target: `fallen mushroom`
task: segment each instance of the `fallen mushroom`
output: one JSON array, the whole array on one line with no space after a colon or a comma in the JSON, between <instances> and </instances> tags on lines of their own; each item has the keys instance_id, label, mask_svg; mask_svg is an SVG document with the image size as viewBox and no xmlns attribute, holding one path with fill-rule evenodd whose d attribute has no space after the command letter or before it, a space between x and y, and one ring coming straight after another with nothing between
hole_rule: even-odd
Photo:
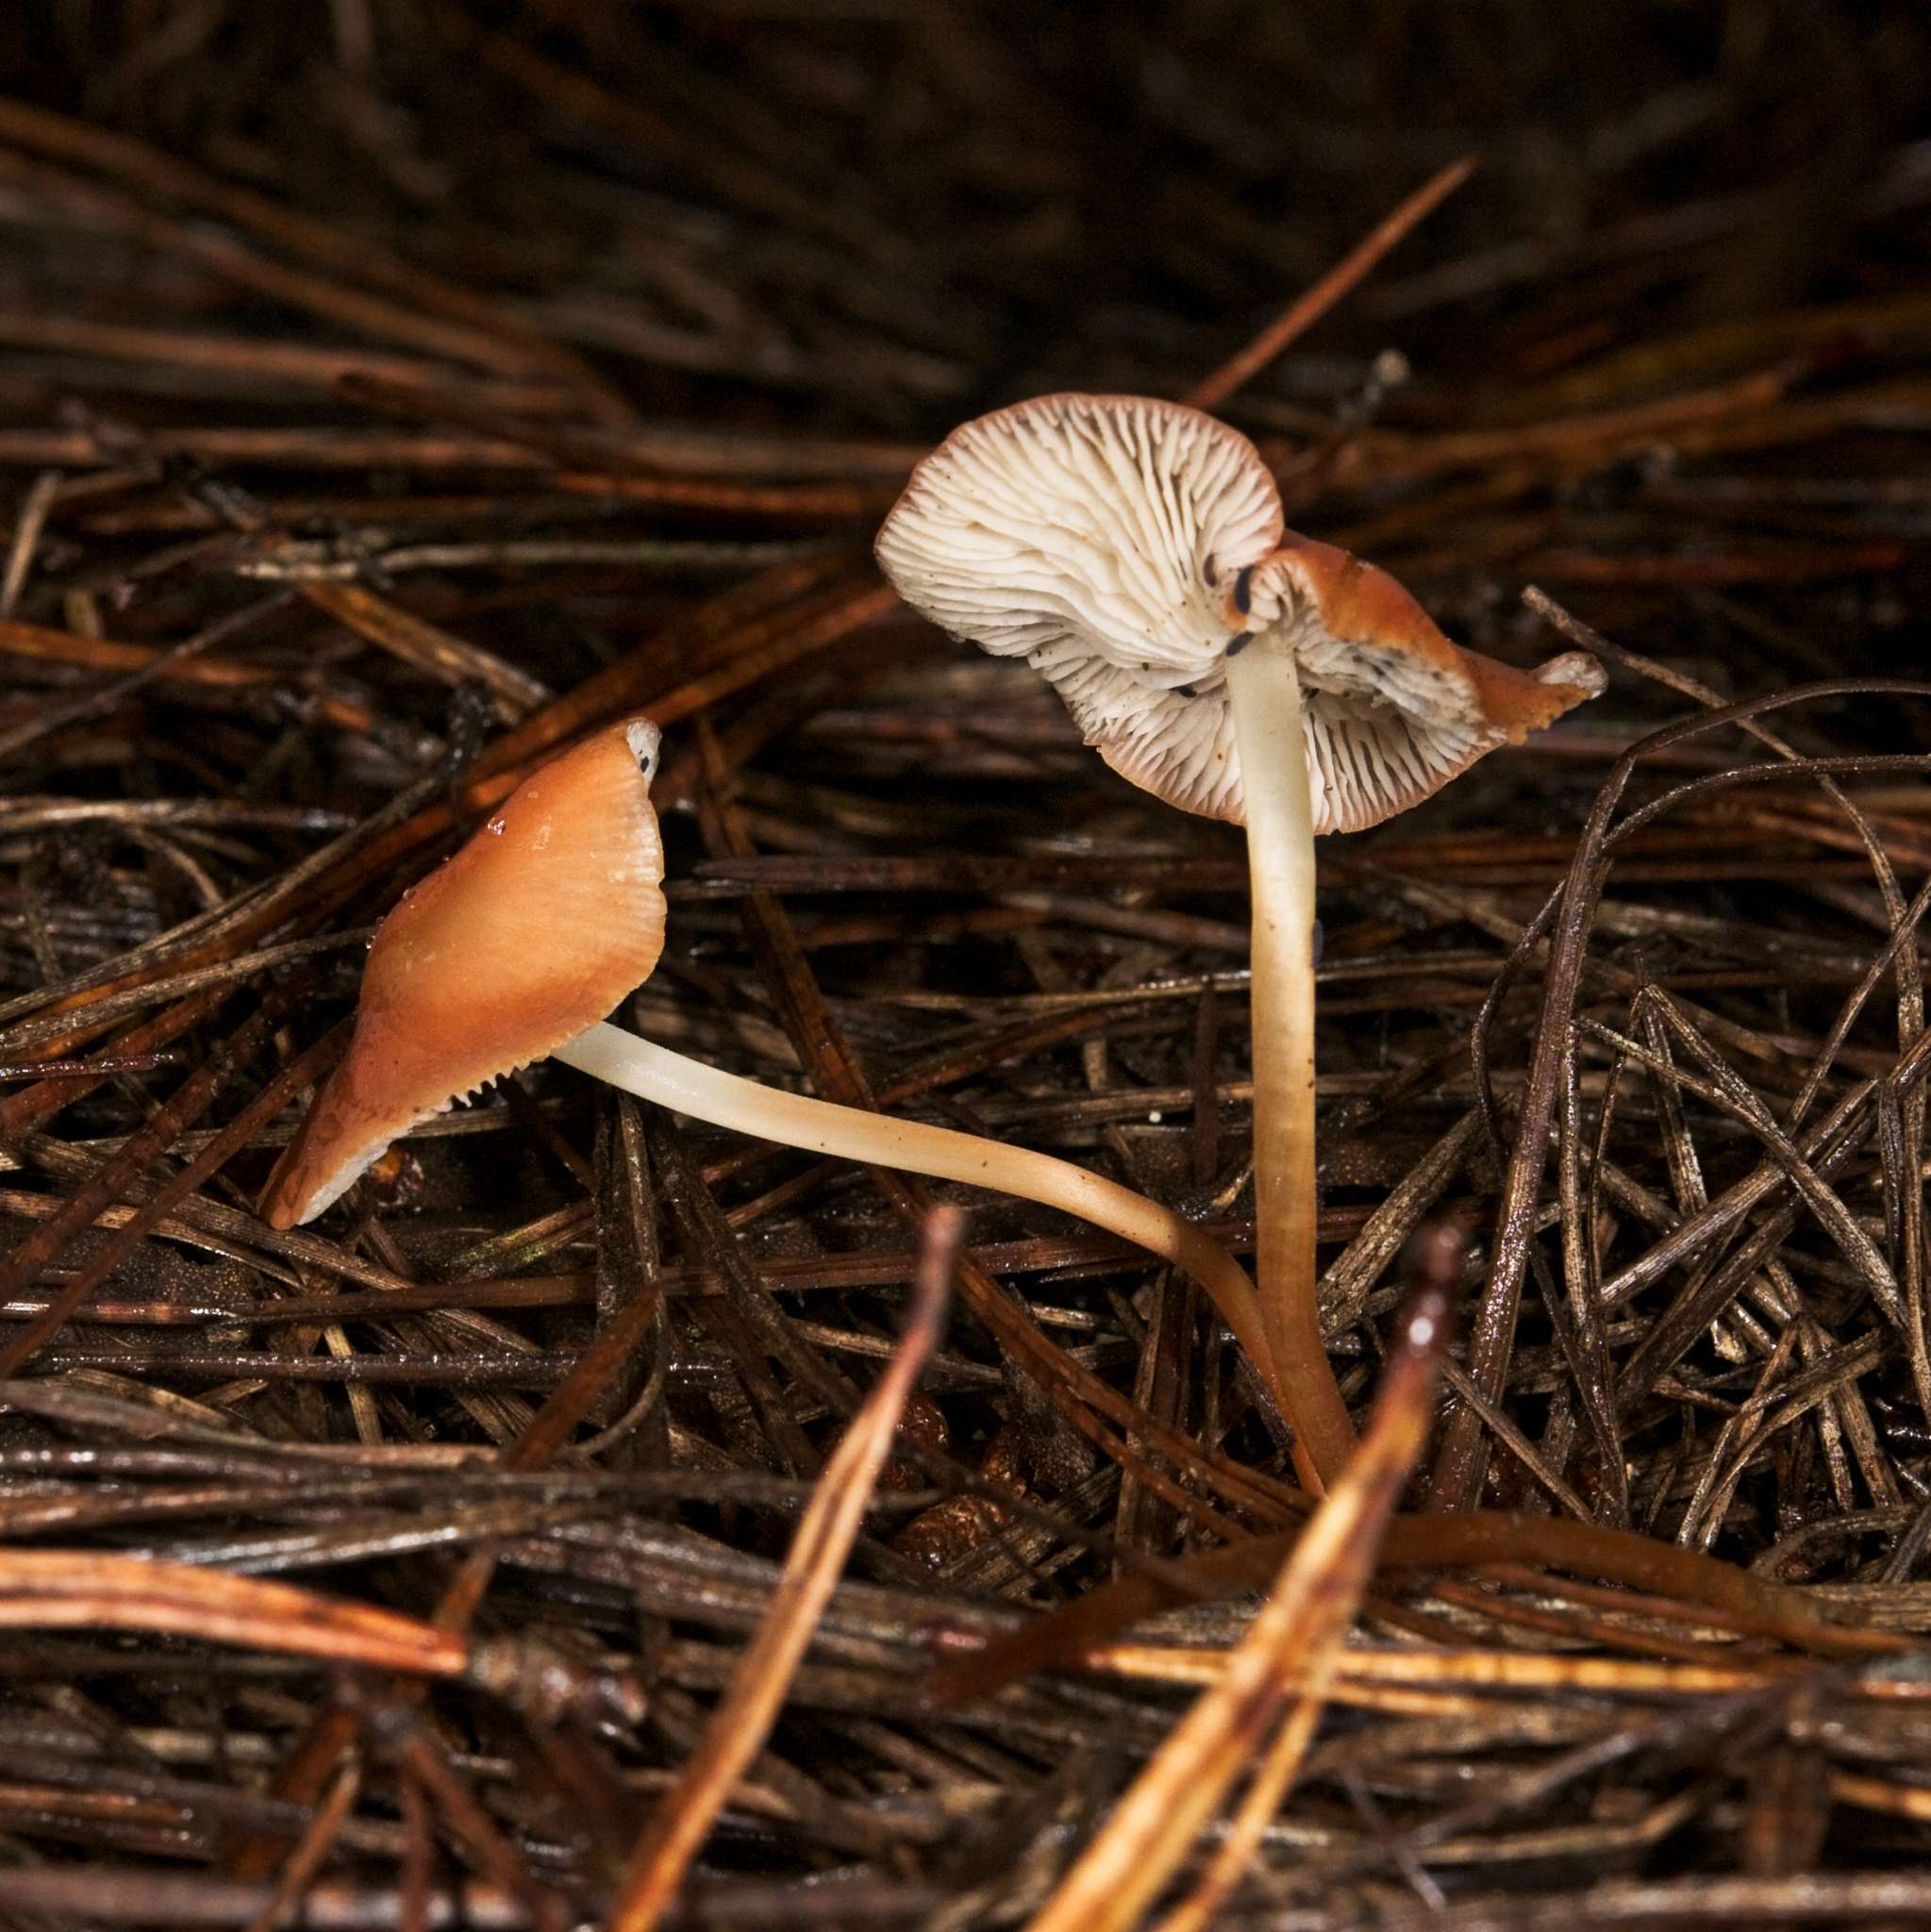
<instances>
[{"instance_id":1,"label":"fallen mushroom","mask_svg":"<svg viewBox=\"0 0 1931 1932\"><path fill-rule=\"evenodd\" d=\"M1148 398L1057 394L1005 408L963 425L919 465L876 539L880 563L907 601L945 629L999 656L1022 656L1053 682L1089 743L1121 774L1181 808L1246 825L1252 887L1252 983L1257 1266L1262 1312L1291 1423L1324 1479L1340 1472L1353 1428L1324 1354L1316 1304L1313 1013L1314 836L1366 828L1422 801L1493 747L1519 741L1604 688L1601 668L1584 653L1569 653L1528 674L1454 645L1391 576L1339 549L1287 532L1273 475L1246 438L1197 409Z\"/></svg>"},{"instance_id":2,"label":"fallen mushroom","mask_svg":"<svg viewBox=\"0 0 1931 1932\"><path fill-rule=\"evenodd\" d=\"M603 730L531 774L461 850L401 898L371 941L352 1042L275 1168L260 1201L262 1216L279 1229L310 1220L338 1199L393 1141L501 1074L550 1056L633 1093L712 1124L806 1150L997 1190L1074 1214L1187 1270L1207 1292L1271 1388L1275 1385L1253 1285L1238 1263L1200 1229L1157 1203L1067 1161L962 1133L786 1092L699 1063L602 1021L656 966L664 939L663 855L650 792L660 734L650 721L637 717Z\"/></svg>"}]
</instances>

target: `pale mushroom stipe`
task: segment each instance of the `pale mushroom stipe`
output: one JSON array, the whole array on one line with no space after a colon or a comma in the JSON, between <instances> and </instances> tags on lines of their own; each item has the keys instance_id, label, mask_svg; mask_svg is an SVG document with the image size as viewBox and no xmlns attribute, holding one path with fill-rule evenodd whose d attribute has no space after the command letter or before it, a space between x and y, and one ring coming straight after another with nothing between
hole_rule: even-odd
<instances>
[{"instance_id":1,"label":"pale mushroom stipe","mask_svg":"<svg viewBox=\"0 0 1931 1932\"><path fill-rule=\"evenodd\" d=\"M1246 826L1250 866L1257 1274L1271 1352L1296 1436L1323 1480L1336 1475L1352 1442L1352 1426L1325 1356L1316 1303L1313 1002L1314 836L1370 827L1427 797L1491 749L1522 739L1605 688L1596 660L1576 651L1525 673L1453 644L1393 577L1344 552L1286 531L1277 488L1256 448L1237 431L1194 408L1149 398L1060 394L1018 405L964 424L918 466L876 540L879 563L907 601L944 629L998 656L1023 657L1054 684L1088 742L1121 775L1181 808Z\"/></svg>"},{"instance_id":2,"label":"pale mushroom stipe","mask_svg":"<svg viewBox=\"0 0 1931 1932\"><path fill-rule=\"evenodd\" d=\"M663 853L650 793L660 735L649 719L632 718L599 731L527 777L465 846L400 899L371 941L352 1041L272 1174L260 1202L263 1217L279 1229L310 1220L338 1199L394 1140L500 1074L550 1056L631 1093L715 1125L813 1152L1005 1191L1078 1216L1184 1269L1202 1285L1273 1388L1268 1344L1252 1281L1217 1242L1167 1208L1068 1161L970 1135L779 1091L694 1061L603 1022L656 967L664 940Z\"/></svg>"}]
</instances>

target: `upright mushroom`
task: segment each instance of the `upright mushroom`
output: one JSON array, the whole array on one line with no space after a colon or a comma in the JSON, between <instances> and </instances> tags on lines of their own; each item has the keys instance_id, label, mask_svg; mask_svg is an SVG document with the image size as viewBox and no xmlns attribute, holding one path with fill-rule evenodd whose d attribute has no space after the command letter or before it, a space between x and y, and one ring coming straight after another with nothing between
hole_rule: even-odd
<instances>
[{"instance_id":1,"label":"upright mushroom","mask_svg":"<svg viewBox=\"0 0 1931 1932\"><path fill-rule=\"evenodd\" d=\"M1194 408L1148 398L1064 394L1042 397L966 423L919 465L876 539L879 562L907 600L942 627L999 656L1022 656L1053 682L1089 743L1121 774L1181 808L1246 825L1252 886L1256 1187L1260 1306L1291 1422L1324 1479L1337 1474L1353 1438L1325 1354L1316 1307L1313 1004L1314 836L1371 826L1425 798L1490 750L1523 738L1604 688L1601 668L1584 653L1568 653L1528 674L1456 646L1389 575L1331 546L1288 533L1273 476L1245 437Z\"/></svg>"},{"instance_id":2,"label":"upright mushroom","mask_svg":"<svg viewBox=\"0 0 1931 1932\"><path fill-rule=\"evenodd\" d=\"M1210 1295L1270 1387L1276 1387L1253 1285L1240 1265L1204 1232L1163 1207L1067 1161L958 1132L787 1093L694 1061L604 1023L604 1017L655 969L664 939L663 855L649 792L659 745L658 726L636 717L602 730L531 774L460 851L401 898L371 941L352 1042L274 1170L260 1202L264 1218L280 1229L312 1219L341 1195L392 1141L498 1075L550 1056L631 1092L716 1125L800 1148L1006 1191L1084 1218L1189 1271Z\"/></svg>"}]
</instances>

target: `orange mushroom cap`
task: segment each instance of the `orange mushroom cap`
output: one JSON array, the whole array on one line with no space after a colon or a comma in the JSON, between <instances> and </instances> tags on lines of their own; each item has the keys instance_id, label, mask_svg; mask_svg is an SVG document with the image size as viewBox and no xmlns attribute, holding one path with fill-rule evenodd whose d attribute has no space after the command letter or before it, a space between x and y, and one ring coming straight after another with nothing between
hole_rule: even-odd
<instances>
[{"instance_id":1,"label":"orange mushroom cap","mask_svg":"<svg viewBox=\"0 0 1931 1932\"><path fill-rule=\"evenodd\" d=\"M664 940L663 854L650 793L660 735L649 719L633 718L604 729L531 774L458 853L405 894L379 927L371 944L351 1045L273 1171L259 1211L277 1229L308 1222L336 1200L394 1140L501 1074L545 1056L602 1018L654 970Z\"/></svg>"},{"instance_id":2,"label":"orange mushroom cap","mask_svg":"<svg viewBox=\"0 0 1931 1932\"><path fill-rule=\"evenodd\" d=\"M1249 577L1244 625L1255 632L1282 625L1290 638L1303 690L1306 745L1317 798L1316 831L1362 830L1422 802L1501 743L1517 743L1606 688L1602 667L1590 654L1572 650L1527 672L1454 643L1394 576L1342 549L1290 532Z\"/></svg>"},{"instance_id":3,"label":"orange mushroom cap","mask_svg":"<svg viewBox=\"0 0 1931 1932\"><path fill-rule=\"evenodd\" d=\"M1252 442L1229 426L1185 406L1141 397L1058 393L967 422L919 465L876 539L879 561L906 599L943 627L996 655L1023 656L1053 682L1089 743L1121 774L1181 808L1243 824L1244 799L1224 658L1264 631L1291 650L1300 682L1313 825L1318 833L1364 829L1420 802L1491 748L1520 740L1605 687L1600 667L1584 653L1568 653L1529 674L1453 644L1393 577L1340 550L1286 530L1273 479Z\"/></svg>"}]
</instances>

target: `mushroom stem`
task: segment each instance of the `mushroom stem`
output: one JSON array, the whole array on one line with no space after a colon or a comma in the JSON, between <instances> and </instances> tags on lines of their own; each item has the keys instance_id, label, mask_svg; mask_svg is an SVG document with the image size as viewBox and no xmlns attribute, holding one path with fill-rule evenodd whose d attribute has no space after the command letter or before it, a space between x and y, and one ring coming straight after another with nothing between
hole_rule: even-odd
<instances>
[{"instance_id":1,"label":"mushroom stem","mask_svg":"<svg viewBox=\"0 0 1931 1932\"><path fill-rule=\"evenodd\" d=\"M1257 1271L1261 1311L1290 1422L1325 1484L1337 1478L1354 1441L1352 1426L1325 1352L1317 1302L1314 999L1315 856L1300 687L1294 658L1283 640L1264 634L1226 656L1226 680L1244 792L1252 904L1251 989Z\"/></svg>"},{"instance_id":2,"label":"mushroom stem","mask_svg":"<svg viewBox=\"0 0 1931 1932\"><path fill-rule=\"evenodd\" d=\"M1277 1400L1283 1400L1254 1285L1239 1263L1200 1229L1157 1203L1065 1160L958 1132L773 1089L698 1062L601 1022L553 1052L552 1057L633 1094L717 1126L813 1152L1004 1191L1078 1216L1186 1270L1208 1294Z\"/></svg>"}]
</instances>

